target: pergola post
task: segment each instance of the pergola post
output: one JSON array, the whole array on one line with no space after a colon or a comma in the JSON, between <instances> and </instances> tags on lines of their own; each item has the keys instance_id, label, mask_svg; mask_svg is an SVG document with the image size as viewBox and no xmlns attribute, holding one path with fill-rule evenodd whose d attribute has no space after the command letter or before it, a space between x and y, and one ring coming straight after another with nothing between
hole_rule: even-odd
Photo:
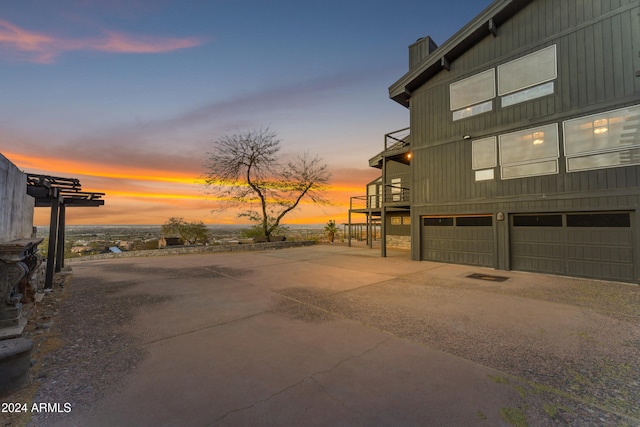
<instances>
[{"instance_id":1,"label":"pergola post","mask_svg":"<svg viewBox=\"0 0 640 427\"><path fill-rule=\"evenodd\" d=\"M58 220L58 227L57 246L56 253L55 272L60 272L62 268L64 268L65 239L65 223L66 207L64 203L61 203L59 207Z\"/></svg>"},{"instance_id":2,"label":"pergola post","mask_svg":"<svg viewBox=\"0 0 640 427\"><path fill-rule=\"evenodd\" d=\"M45 280L45 289L51 289L53 285L54 267L56 256L58 220L59 202L59 194L58 189L51 189L54 193L51 199L51 206L50 223L49 238L47 254L47 260Z\"/></svg>"}]
</instances>

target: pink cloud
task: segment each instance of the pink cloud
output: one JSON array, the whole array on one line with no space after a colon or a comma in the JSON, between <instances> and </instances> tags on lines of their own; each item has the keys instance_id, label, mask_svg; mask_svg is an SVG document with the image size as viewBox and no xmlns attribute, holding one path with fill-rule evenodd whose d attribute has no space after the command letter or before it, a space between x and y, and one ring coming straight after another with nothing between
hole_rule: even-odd
<instances>
[{"instance_id":1,"label":"pink cloud","mask_svg":"<svg viewBox=\"0 0 640 427\"><path fill-rule=\"evenodd\" d=\"M200 39L192 38L181 39L162 37L143 37L129 36L121 33L113 32L107 32L107 38L102 40L89 41L90 48L97 50L108 52L131 53L161 53L168 52L179 49L194 47L202 43Z\"/></svg>"},{"instance_id":2,"label":"pink cloud","mask_svg":"<svg viewBox=\"0 0 640 427\"><path fill-rule=\"evenodd\" d=\"M42 63L52 63L58 55L68 51L90 50L114 53L164 53L197 46L203 43L202 39L194 38L177 38L153 36L136 36L113 31L105 31L103 36L95 38L83 39L73 39L51 36L33 31L23 29L7 21L0 20L0 52L4 51L15 59L31 62Z\"/></svg>"}]
</instances>

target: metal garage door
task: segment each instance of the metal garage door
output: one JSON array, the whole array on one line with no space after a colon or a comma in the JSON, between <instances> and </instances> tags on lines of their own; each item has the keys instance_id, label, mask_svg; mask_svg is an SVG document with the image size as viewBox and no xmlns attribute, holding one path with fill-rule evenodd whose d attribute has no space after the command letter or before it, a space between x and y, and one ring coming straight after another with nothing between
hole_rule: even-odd
<instances>
[{"instance_id":1,"label":"metal garage door","mask_svg":"<svg viewBox=\"0 0 640 427\"><path fill-rule=\"evenodd\" d=\"M518 270L549 273L612 280L630 281L634 280L631 217L630 212L614 212L610 213L565 213L522 215L511 215L510 229L511 247L511 269Z\"/></svg>"},{"instance_id":2,"label":"metal garage door","mask_svg":"<svg viewBox=\"0 0 640 427\"><path fill-rule=\"evenodd\" d=\"M475 216L422 217L421 259L442 262L494 267L494 242L493 217L489 215Z\"/></svg>"}]
</instances>

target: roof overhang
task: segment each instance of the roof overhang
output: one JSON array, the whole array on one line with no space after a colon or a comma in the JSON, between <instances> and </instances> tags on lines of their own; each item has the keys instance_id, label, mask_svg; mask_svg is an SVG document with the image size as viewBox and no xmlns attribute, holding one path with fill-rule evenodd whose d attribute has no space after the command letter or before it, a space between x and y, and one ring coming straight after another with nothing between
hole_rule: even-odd
<instances>
[{"instance_id":1,"label":"roof overhang","mask_svg":"<svg viewBox=\"0 0 640 427\"><path fill-rule=\"evenodd\" d=\"M491 34L496 35L496 29L533 0L496 0L475 18L434 51L420 63L411 69L401 78L389 87L389 97L404 106L409 108L409 102L412 92L427 82L442 70L448 68L449 64L487 36Z\"/></svg>"},{"instance_id":2,"label":"roof overhang","mask_svg":"<svg viewBox=\"0 0 640 427\"><path fill-rule=\"evenodd\" d=\"M406 155L411 151L409 145L391 150L387 150L379 153L375 156L369 159L369 166L381 169L382 167L383 159L392 160L405 164L409 164L409 159Z\"/></svg>"}]
</instances>

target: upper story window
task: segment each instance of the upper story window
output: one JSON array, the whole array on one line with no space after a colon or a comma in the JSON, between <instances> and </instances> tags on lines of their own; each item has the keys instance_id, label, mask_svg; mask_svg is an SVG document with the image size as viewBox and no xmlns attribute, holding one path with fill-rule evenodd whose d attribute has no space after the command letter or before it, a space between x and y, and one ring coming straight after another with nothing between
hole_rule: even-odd
<instances>
[{"instance_id":1,"label":"upper story window","mask_svg":"<svg viewBox=\"0 0 640 427\"><path fill-rule=\"evenodd\" d=\"M495 68L483 72L451 84L450 85L450 108L453 113L453 120L457 120L486 112L492 110L493 106L492 99L496 96L495 73Z\"/></svg>"},{"instance_id":2,"label":"upper story window","mask_svg":"<svg viewBox=\"0 0 640 427\"><path fill-rule=\"evenodd\" d=\"M509 179L558 173L559 143L557 123L528 129L499 136L499 144L501 175L502 179Z\"/></svg>"},{"instance_id":3,"label":"upper story window","mask_svg":"<svg viewBox=\"0 0 640 427\"><path fill-rule=\"evenodd\" d=\"M504 64L498 66L498 93L501 97L501 106L504 107L554 93L554 81L557 77L557 62L556 45L553 45Z\"/></svg>"},{"instance_id":4,"label":"upper story window","mask_svg":"<svg viewBox=\"0 0 640 427\"><path fill-rule=\"evenodd\" d=\"M564 146L568 173L569 172L640 164L640 105L630 107L588 116L563 122L564 136Z\"/></svg>"},{"instance_id":5,"label":"upper story window","mask_svg":"<svg viewBox=\"0 0 640 427\"><path fill-rule=\"evenodd\" d=\"M401 201L402 199L402 182L401 178L397 177L398 178L392 178L391 181L391 188L392 200L395 201Z\"/></svg>"},{"instance_id":6,"label":"upper story window","mask_svg":"<svg viewBox=\"0 0 640 427\"><path fill-rule=\"evenodd\" d=\"M490 137L472 141L472 167L475 172L475 181L491 180L494 179L494 169L497 165L497 156L496 137Z\"/></svg>"}]
</instances>

